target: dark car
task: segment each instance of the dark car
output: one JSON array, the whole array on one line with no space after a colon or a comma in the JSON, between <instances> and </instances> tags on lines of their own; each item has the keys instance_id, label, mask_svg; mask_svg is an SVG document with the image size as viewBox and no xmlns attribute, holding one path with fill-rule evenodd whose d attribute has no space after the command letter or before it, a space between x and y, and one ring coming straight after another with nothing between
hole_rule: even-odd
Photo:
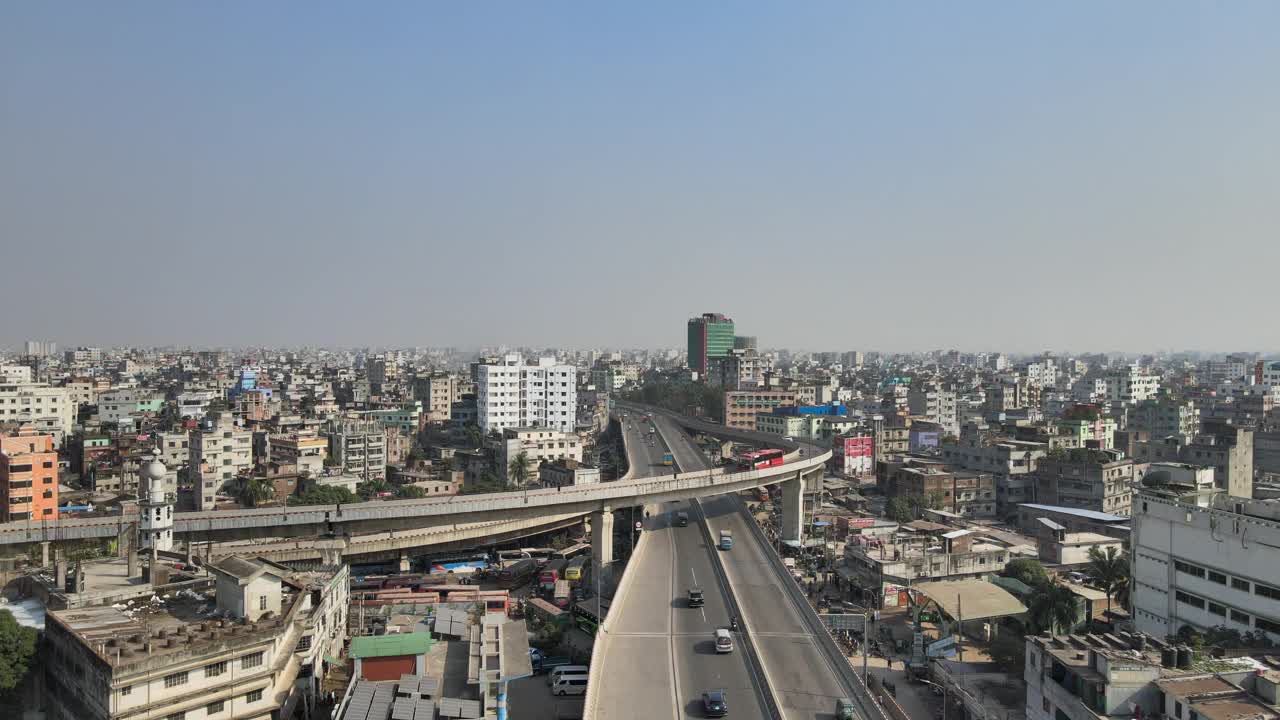
<instances>
[{"instance_id":1,"label":"dark car","mask_svg":"<svg viewBox=\"0 0 1280 720\"><path fill-rule=\"evenodd\" d=\"M724 690L710 690L702 693L702 702L704 715L708 717L725 717L728 712L726 694Z\"/></svg>"},{"instance_id":2,"label":"dark car","mask_svg":"<svg viewBox=\"0 0 1280 720\"><path fill-rule=\"evenodd\" d=\"M702 590L698 588L690 588L688 592L688 606L692 608L703 607L704 603L704 596Z\"/></svg>"},{"instance_id":3,"label":"dark car","mask_svg":"<svg viewBox=\"0 0 1280 720\"><path fill-rule=\"evenodd\" d=\"M689 523L689 515L685 512L678 512L676 515L676 522L679 527L687 527Z\"/></svg>"}]
</instances>

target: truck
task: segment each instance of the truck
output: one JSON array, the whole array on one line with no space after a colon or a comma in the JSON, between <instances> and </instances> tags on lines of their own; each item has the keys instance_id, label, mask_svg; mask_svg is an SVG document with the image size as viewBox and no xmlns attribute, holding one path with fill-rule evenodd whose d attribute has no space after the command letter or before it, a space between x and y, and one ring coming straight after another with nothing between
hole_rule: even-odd
<instances>
[{"instance_id":1,"label":"truck","mask_svg":"<svg viewBox=\"0 0 1280 720\"><path fill-rule=\"evenodd\" d=\"M569 580L557 580L555 584L553 597L555 606L562 609L567 609L570 604L570 585Z\"/></svg>"},{"instance_id":2,"label":"truck","mask_svg":"<svg viewBox=\"0 0 1280 720\"><path fill-rule=\"evenodd\" d=\"M672 453L668 452L663 454L663 466L672 466L674 461Z\"/></svg>"},{"instance_id":3,"label":"truck","mask_svg":"<svg viewBox=\"0 0 1280 720\"><path fill-rule=\"evenodd\" d=\"M725 529L727 530L721 530L719 534L719 542L718 547L722 550L730 550L733 546L733 542L732 531Z\"/></svg>"}]
</instances>

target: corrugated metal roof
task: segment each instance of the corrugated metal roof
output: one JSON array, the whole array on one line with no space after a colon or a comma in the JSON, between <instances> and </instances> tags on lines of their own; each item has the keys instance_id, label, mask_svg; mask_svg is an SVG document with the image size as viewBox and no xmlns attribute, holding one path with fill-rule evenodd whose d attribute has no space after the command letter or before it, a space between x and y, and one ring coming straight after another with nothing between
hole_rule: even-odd
<instances>
[{"instance_id":1,"label":"corrugated metal roof","mask_svg":"<svg viewBox=\"0 0 1280 720\"><path fill-rule=\"evenodd\" d=\"M350 656L354 658L383 657L425 654L430 648L432 641L429 633L406 633L380 636L365 636L353 638L350 647Z\"/></svg>"},{"instance_id":2,"label":"corrugated metal roof","mask_svg":"<svg viewBox=\"0 0 1280 720\"><path fill-rule=\"evenodd\" d=\"M1021 503L1018 507L1025 507L1033 509L1071 515L1106 522L1129 522L1131 518L1102 512L1062 506L1055 506L1039 504Z\"/></svg>"}]
</instances>

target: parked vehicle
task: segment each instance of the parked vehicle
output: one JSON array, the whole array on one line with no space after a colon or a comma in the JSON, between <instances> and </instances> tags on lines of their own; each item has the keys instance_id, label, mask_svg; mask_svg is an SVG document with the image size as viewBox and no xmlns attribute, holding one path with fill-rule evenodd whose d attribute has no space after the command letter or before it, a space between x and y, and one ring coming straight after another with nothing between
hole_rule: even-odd
<instances>
[{"instance_id":1,"label":"parked vehicle","mask_svg":"<svg viewBox=\"0 0 1280 720\"><path fill-rule=\"evenodd\" d=\"M577 695L585 695L587 690L588 680L588 675L562 675L552 686L552 693L558 696Z\"/></svg>"},{"instance_id":2,"label":"parked vehicle","mask_svg":"<svg viewBox=\"0 0 1280 720\"><path fill-rule=\"evenodd\" d=\"M549 671L547 677L547 685L553 685L561 676L568 675L589 675L589 667L581 665L562 665Z\"/></svg>"},{"instance_id":3,"label":"parked vehicle","mask_svg":"<svg viewBox=\"0 0 1280 720\"><path fill-rule=\"evenodd\" d=\"M512 589L520 587L529 582L537 573L538 568L536 560L529 558L525 558L517 561L503 568L498 574L497 581L499 588L506 589Z\"/></svg>"}]
</instances>

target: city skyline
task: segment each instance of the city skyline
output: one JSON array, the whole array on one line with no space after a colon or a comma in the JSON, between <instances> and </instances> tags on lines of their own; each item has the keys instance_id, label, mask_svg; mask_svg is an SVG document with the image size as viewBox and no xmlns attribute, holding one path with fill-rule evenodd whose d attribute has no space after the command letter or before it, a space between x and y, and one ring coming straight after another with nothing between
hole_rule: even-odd
<instances>
[{"instance_id":1,"label":"city skyline","mask_svg":"<svg viewBox=\"0 0 1280 720\"><path fill-rule=\"evenodd\" d=\"M1266 268L1280 261L1273 232L1280 173L1270 129L1280 107L1269 76L1280 55L1265 31L1280 19L1276 5L1082 4L1004 8L997 21L963 7L739 6L733 13L666 4L641 9L399 6L381 10L123 5L66 12L48 5L9 5L0 11L0 153L0 235L6 239L7 297L29 299L6 323L3 344L34 337L73 338L88 344L431 344L679 345L673 329L704 308L722 308L771 345L889 348L1111 348L1280 346L1280 338L1249 326L1249 310L1268 301Z\"/></svg>"}]
</instances>

